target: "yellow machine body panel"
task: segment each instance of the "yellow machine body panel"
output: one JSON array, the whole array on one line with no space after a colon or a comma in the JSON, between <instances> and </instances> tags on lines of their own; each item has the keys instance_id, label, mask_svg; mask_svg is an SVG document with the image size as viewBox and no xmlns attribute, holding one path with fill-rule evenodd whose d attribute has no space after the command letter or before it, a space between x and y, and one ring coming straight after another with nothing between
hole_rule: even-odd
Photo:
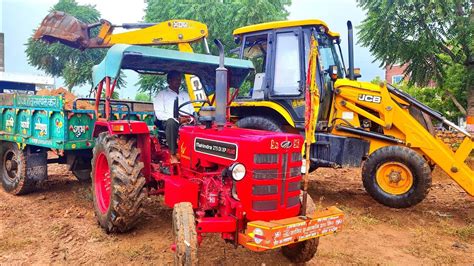
<instances>
[{"instance_id":1,"label":"yellow machine body panel","mask_svg":"<svg viewBox=\"0 0 474 266\"><path fill-rule=\"evenodd\" d=\"M282 21L277 21L258 24L242 27L234 30L233 35L238 35L267 30L274 29L288 28L292 27L305 26L318 25L323 26L331 37L338 38L340 37L340 34L335 32L330 31L328 25L324 21L320 20L312 19L304 20Z\"/></svg>"}]
</instances>

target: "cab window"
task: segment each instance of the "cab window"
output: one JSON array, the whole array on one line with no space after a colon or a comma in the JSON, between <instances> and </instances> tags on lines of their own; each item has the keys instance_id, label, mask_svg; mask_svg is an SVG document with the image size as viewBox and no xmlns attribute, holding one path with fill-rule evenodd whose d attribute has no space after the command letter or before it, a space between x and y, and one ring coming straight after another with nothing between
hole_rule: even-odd
<instances>
[{"instance_id":1,"label":"cab window","mask_svg":"<svg viewBox=\"0 0 474 266\"><path fill-rule=\"evenodd\" d=\"M297 95L301 94L300 87L301 76L299 47L299 36L293 32L276 33L276 46L275 65L273 89L273 95L278 96L293 95Z\"/></svg>"},{"instance_id":2,"label":"cab window","mask_svg":"<svg viewBox=\"0 0 474 266\"><path fill-rule=\"evenodd\" d=\"M267 58L268 36L267 32L266 34L262 34L250 36L246 36L244 40L244 45L241 58L246 59L252 61L255 68L255 72L250 73L250 74L242 85L239 91L238 97L250 97L254 96L255 83L257 83L257 86L263 86L266 68Z\"/></svg>"}]
</instances>

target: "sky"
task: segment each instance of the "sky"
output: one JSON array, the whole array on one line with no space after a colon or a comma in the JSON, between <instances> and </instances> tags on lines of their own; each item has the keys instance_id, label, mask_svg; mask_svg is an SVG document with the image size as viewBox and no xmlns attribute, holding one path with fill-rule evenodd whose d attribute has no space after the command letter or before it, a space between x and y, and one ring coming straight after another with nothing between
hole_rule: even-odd
<instances>
[{"instance_id":1,"label":"sky","mask_svg":"<svg viewBox=\"0 0 474 266\"><path fill-rule=\"evenodd\" d=\"M32 74L44 75L43 73L28 64L25 52L25 44L45 16L49 13L49 10L58 0L0 0L0 31L5 33L5 72ZM355 0L293 0L288 10L290 14L288 19L294 20L303 19L320 19L326 22L331 30L341 34L343 54L347 65L347 33L346 22L350 19L355 27L364 19L365 13L357 5ZM76 0L81 4L93 4L104 18L115 24L141 21L145 13L144 10L146 5L144 0ZM357 46L357 38L355 34L355 67L361 67L362 80L371 80L377 76L383 77L384 73L377 62L372 62L373 58L367 48ZM137 75L131 72L126 72L128 85L120 91L120 97L133 99L136 92ZM74 89L75 93L85 95L89 88L86 86ZM56 87L63 86L61 79L56 79Z\"/></svg>"}]
</instances>

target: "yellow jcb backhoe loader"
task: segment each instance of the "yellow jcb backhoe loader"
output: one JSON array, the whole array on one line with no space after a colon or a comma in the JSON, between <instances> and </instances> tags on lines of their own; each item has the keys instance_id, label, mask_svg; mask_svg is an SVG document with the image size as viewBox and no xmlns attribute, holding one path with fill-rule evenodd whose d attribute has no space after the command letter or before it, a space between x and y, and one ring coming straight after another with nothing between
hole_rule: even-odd
<instances>
[{"instance_id":1,"label":"yellow jcb backhoe loader","mask_svg":"<svg viewBox=\"0 0 474 266\"><path fill-rule=\"evenodd\" d=\"M159 23L126 23L119 25L114 25L105 19L93 24L86 24L80 21L76 18L66 13L58 11L54 11L47 15L43 20L40 26L34 34L34 39L38 40L40 39L48 43L59 42L68 46L82 50L94 48L108 48L115 44L152 45L176 45L180 51L189 52L193 52L192 43L202 42L206 53L210 53L206 38L208 35L208 30L207 25L196 21L188 20L171 20ZM191 75L185 75L186 86L191 100L204 100L206 96L202 86L198 78ZM133 29L135 30L119 33L113 33L116 28ZM92 30L99 27L97 35L93 36Z\"/></svg>"},{"instance_id":2,"label":"yellow jcb backhoe loader","mask_svg":"<svg viewBox=\"0 0 474 266\"><path fill-rule=\"evenodd\" d=\"M231 112L239 127L267 130L291 132L304 134L307 96L305 92L310 86L304 82L312 75L318 89L313 92L316 104L315 129L310 151L311 170L321 167L360 167L363 163L362 174L364 187L373 198L384 205L396 208L410 207L420 202L426 197L431 185L431 171L436 164L462 187L469 195L474 196L474 172L465 162L473 148L472 135L447 120L439 113L424 105L409 95L388 84L375 85L370 83L356 81L360 76L354 68L352 25L348 21L349 37L349 67L347 72L342 56L339 34L331 31L323 21L317 20L271 22L239 28L233 31L240 58L253 60L256 70L254 80L246 87L241 88L231 106ZM431 117L466 135L456 153L434 136ZM317 66L314 73L309 73L311 38L317 40Z\"/></svg>"}]
</instances>

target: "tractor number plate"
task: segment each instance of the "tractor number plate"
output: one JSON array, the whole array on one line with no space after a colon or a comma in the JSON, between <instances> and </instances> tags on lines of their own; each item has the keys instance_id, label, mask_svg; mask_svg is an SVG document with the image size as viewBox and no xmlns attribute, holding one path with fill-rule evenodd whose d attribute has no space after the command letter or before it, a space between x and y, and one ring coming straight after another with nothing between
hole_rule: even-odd
<instances>
[{"instance_id":1,"label":"tractor number plate","mask_svg":"<svg viewBox=\"0 0 474 266\"><path fill-rule=\"evenodd\" d=\"M315 212L314 214L310 214L305 217L295 217L274 221L267 222L263 221L256 221L248 223L245 237L246 243L240 243L252 249L256 248L261 249L272 249L291 244L326 235L331 234L341 229L343 222L343 212L336 207L332 206L324 210Z\"/></svg>"},{"instance_id":2,"label":"tractor number plate","mask_svg":"<svg viewBox=\"0 0 474 266\"><path fill-rule=\"evenodd\" d=\"M238 149L236 144L232 143L211 140L207 139L199 138L195 138L195 143L194 147L196 152L198 152L227 159L233 160L237 160Z\"/></svg>"}]
</instances>

